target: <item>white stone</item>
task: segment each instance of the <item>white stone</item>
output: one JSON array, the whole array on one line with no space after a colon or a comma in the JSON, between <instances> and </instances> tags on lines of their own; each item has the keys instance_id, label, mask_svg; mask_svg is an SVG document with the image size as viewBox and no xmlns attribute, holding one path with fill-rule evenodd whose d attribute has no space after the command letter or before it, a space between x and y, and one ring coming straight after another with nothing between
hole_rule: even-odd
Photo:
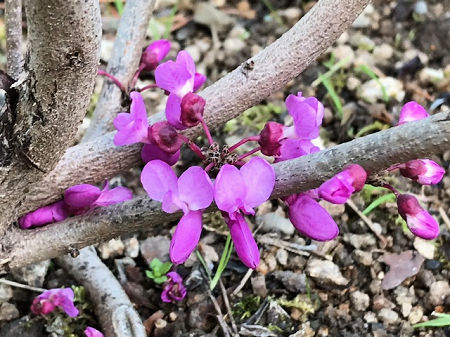
<instances>
[{"instance_id":1,"label":"white stone","mask_svg":"<svg viewBox=\"0 0 450 337\"><path fill-rule=\"evenodd\" d=\"M394 99L399 102L403 101L405 94L402 82L392 77L384 77L377 80L373 79L366 82L362 85L358 91L358 96L369 103L374 104L379 100L383 100L383 92L380 86L383 86L385 90L388 97Z\"/></svg>"},{"instance_id":2,"label":"white stone","mask_svg":"<svg viewBox=\"0 0 450 337\"><path fill-rule=\"evenodd\" d=\"M425 240L421 238L417 237L415 237L414 242L413 244L415 249L424 257L427 259L433 259L434 257L435 251L435 247L433 243L428 240Z\"/></svg>"}]
</instances>

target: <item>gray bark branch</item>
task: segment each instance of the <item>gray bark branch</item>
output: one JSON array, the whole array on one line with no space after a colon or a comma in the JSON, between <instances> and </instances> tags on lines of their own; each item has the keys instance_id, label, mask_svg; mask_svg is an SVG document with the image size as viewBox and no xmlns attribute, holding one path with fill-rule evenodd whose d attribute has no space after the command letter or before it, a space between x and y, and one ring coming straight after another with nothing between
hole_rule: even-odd
<instances>
[{"instance_id":1,"label":"gray bark branch","mask_svg":"<svg viewBox=\"0 0 450 337\"><path fill-rule=\"evenodd\" d=\"M7 61L7 72L13 79L17 80L23 68L22 44L22 0L6 0L5 3L6 35Z\"/></svg>"},{"instance_id":2,"label":"gray bark branch","mask_svg":"<svg viewBox=\"0 0 450 337\"><path fill-rule=\"evenodd\" d=\"M155 4L155 0L135 0L133 1L127 1L124 10L118 29L111 58L108 63L106 71L116 77L127 88L135 73L138 67L147 30L149 21ZM87 141L114 129L113 124L114 118L118 112L126 111L126 106L122 105L122 92L114 83L105 78L101 93L91 120L91 124L84 136L83 141Z\"/></svg>"},{"instance_id":3,"label":"gray bark branch","mask_svg":"<svg viewBox=\"0 0 450 337\"><path fill-rule=\"evenodd\" d=\"M52 171L67 149L73 143L78 127L86 112L93 87L99 59L101 32L101 19L98 1L86 1L44 0L42 1L28 1L26 9L29 44L24 71L16 87L20 95L19 104L10 119L0 121L0 198L0 236L12 220L17 219L17 211L31 184L41 180L45 172Z\"/></svg>"},{"instance_id":4,"label":"gray bark branch","mask_svg":"<svg viewBox=\"0 0 450 337\"><path fill-rule=\"evenodd\" d=\"M351 24L369 2L369 0L353 0L349 1L329 0L321 0L293 27L280 38L257 55L200 93L206 99L205 118L210 128L220 127L227 121L238 116L242 112L282 87L305 69L339 37ZM70 148L54 170L40 182L31 186L20 209L21 215L60 198L65 189L73 185L83 183L95 183L115 175L140 163L140 154L141 144L118 148L112 143L114 132L111 132L102 137L98 137L89 142ZM192 128L185 134L192 139L201 134L201 128ZM151 117L151 124L164 119L164 115L159 113ZM245 64L254 63L252 71L245 71Z\"/></svg>"},{"instance_id":5,"label":"gray bark branch","mask_svg":"<svg viewBox=\"0 0 450 337\"><path fill-rule=\"evenodd\" d=\"M57 262L80 282L86 289L89 293L91 299L95 304L95 310L100 322L106 337L147 337L145 329L139 316L122 287L110 270L101 260L97 255L96 250L92 246L81 249L78 257L74 258L67 256L58 258Z\"/></svg>"},{"instance_id":6,"label":"gray bark branch","mask_svg":"<svg viewBox=\"0 0 450 337\"><path fill-rule=\"evenodd\" d=\"M271 197L276 198L308 190L319 186L322 182L331 177L348 164L357 163L373 174L385 169L397 163L441 153L450 147L450 112L445 112L416 122L412 122L341 144L314 154L279 163L273 165L276 172L276 185ZM160 231L162 224L178 219L182 213L167 214L162 211L160 203L151 200L146 197L139 197L127 202L94 211L88 215L75 217L31 231L12 231L5 240L11 244L0 255L0 270L6 270L68 253L73 248L80 248L127 233L142 229ZM208 210L214 210L214 205Z\"/></svg>"}]
</instances>

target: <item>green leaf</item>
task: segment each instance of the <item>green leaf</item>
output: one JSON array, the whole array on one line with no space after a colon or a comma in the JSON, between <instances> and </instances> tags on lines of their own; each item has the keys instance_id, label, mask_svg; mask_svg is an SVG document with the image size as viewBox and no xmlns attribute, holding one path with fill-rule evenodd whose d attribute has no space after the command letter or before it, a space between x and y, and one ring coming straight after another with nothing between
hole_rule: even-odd
<instances>
[{"instance_id":1,"label":"green leaf","mask_svg":"<svg viewBox=\"0 0 450 337\"><path fill-rule=\"evenodd\" d=\"M395 195L393 193L389 193L379 197L369 204L369 206L364 209L362 213L365 215L369 214L371 212L382 204L387 203L385 202L395 201L396 199Z\"/></svg>"},{"instance_id":2,"label":"green leaf","mask_svg":"<svg viewBox=\"0 0 450 337\"><path fill-rule=\"evenodd\" d=\"M320 80L326 89L337 111L337 116L338 114L339 119L342 119L343 114L343 110L341 101L336 92L333 85L330 80L323 75L322 74L318 76Z\"/></svg>"},{"instance_id":3,"label":"green leaf","mask_svg":"<svg viewBox=\"0 0 450 337\"><path fill-rule=\"evenodd\" d=\"M380 87L382 92L383 99L387 104L389 101L389 97L387 93L386 89L379 79L379 78L372 69L368 67L369 66L363 64L356 68L356 70L357 72L361 72L365 74L371 78L371 79L375 80Z\"/></svg>"},{"instance_id":4,"label":"green leaf","mask_svg":"<svg viewBox=\"0 0 450 337\"><path fill-rule=\"evenodd\" d=\"M159 269L160 274L163 275L167 274L167 273L172 267L172 263L170 262L166 262L162 264Z\"/></svg>"},{"instance_id":5,"label":"green leaf","mask_svg":"<svg viewBox=\"0 0 450 337\"><path fill-rule=\"evenodd\" d=\"M155 271L158 270L159 270L163 263L157 258L154 258L150 263L150 268Z\"/></svg>"},{"instance_id":6,"label":"green leaf","mask_svg":"<svg viewBox=\"0 0 450 337\"><path fill-rule=\"evenodd\" d=\"M213 290L216 286L220 279L221 275L225 269L227 265L231 255L231 253L233 249L233 242L232 244L230 233L227 237L227 238L223 252L217 268L217 270L210 284L210 289Z\"/></svg>"},{"instance_id":7,"label":"green leaf","mask_svg":"<svg viewBox=\"0 0 450 337\"><path fill-rule=\"evenodd\" d=\"M167 276L163 275L164 276L157 277L153 279L154 282L158 284L161 284L167 281L168 277L167 279Z\"/></svg>"},{"instance_id":8,"label":"green leaf","mask_svg":"<svg viewBox=\"0 0 450 337\"><path fill-rule=\"evenodd\" d=\"M155 276L152 271L147 270L146 272L146 276L151 279L154 279L155 277Z\"/></svg>"},{"instance_id":9,"label":"green leaf","mask_svg":"<svg viewBox=\"0 0 450 337\"><path fill-rule=\"evenodd\" d=\"M420 323L413 325L414 328L425 327L435 327L450 326L450 314L436 313L433 314L439 318L437 318L426 322Z\"/></svg>"},{"instance_id":10,"label":"green leaf","mask_svg":"<svg viewBox=\"0 0 450 337\"><path fill-rule=\"evenodd\" d=\"M122 0L114 0L114 3L117 10L120 16L122 16L124 8L124 5Z\"/></svg>"}]
</instances>

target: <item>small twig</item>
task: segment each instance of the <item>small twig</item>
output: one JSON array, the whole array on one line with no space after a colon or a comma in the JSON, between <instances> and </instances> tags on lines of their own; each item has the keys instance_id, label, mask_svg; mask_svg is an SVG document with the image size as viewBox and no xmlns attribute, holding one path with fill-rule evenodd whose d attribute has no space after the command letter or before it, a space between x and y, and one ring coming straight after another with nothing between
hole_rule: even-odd
<instances>
[{"instance_id":1,"label":"small twig","mask_svg":"<svg viewBox=\"0 0 450 337\"><path fill-rule=\"evenodd\" d=\"M450 231L450 220L448 216L442 207L439 207L439 212L443 220L447 226L447 227Z\"/></svg>"},{"instance_id":2,"label":"small twig","mask_svg":"<svg viewBox=\"0 0 450 337\"><path fill-rule=\"evenodd\" d=\"M7 59L7 72L13 79L17 80L23 69L23 62L24 62L21 48L22 46L22 0L6 0L5 3L6 8L5 12L6 22L6 37Z\"/></svg>"},{"instance_id":3,"label":"small twig","mask_svg":"<svg viewBox=\"0 0 450 337\"><path fill-rule=\"evenodd\" d=\"M253 271L254 270L249 268L246 274L245 274L237 288L233 291L232 296L236 296L242 289L245 285L249 279L253 272Z\"/></svg>"},{"instance_id":4,"label":"small twig","mask_svg":"<svg viewBox=\"0 0 450 337\"><path fill-rule=\"evenodd\" d=\"M378 233L373 223L367 216L363 214L353 202L350 198L346 203L351 207L375 235L379 238L382 243L382 247L384 247L387 245L387 241L385 237Z\"/></svg>"},{"instance_id":5,"label":"small twig","mask_svg":"<svg viewBox=\"0 0 450 337\"><path fill-rule=\"evenodd\" d=\"M231 337L230 335L229 328L224 319L223 316L222 312L218 303L214 296L213 297L212 293L208 287L208 294L213 304L218 315L216 315L217 318L220 326L221 326L222 329L225 337Z\"/></svg>"},{"instance_id":6,"label":"small twig","mask_svg":"<svg viewBox=\"0 0 450 337\"><path fill-rule=\"evenodd\" d=\"M228 297L227 292L223 283L221 279L219 282L219 283L224 301L230 320L233 331L236 334L238 334L236 323L232 314L232 312Z\"/></svg>"},{"instance_id":7,"label":"small twig","mask_svg":"<svg viewBox=\"0 0 450 337\"><path fill-rule=\"evenodd\" d=\"M17 282L12 281L2 278L0 278L0 283L6 284L14 287L21 288L37 292L44 292L48 290L46 289L25 285Z\"/></svg>"}]
</instances>

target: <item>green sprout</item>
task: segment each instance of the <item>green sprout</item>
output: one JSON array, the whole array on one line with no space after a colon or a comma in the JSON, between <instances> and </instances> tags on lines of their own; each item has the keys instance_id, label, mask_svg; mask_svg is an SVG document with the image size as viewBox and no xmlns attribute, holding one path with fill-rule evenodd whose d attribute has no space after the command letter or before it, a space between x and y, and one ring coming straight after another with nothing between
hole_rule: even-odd
<instances>
[{"instance_id":1,"label":"green sprout","mask_svg":"<svg viewBox=\"0 0 450 337\"><path fill-rule=\"evenodd\" d=\"M164 262L166 263L161 262L158 258L154 258L150 263L150 269L152 270L147 270L146 272L146 276L154 281L155 283L160 284L164 283L168 279L166 275L172 267L172 263L170 262Z\"/></svg>"},{"instance_id":2,"label":"green sprout","mask_svg":"<svg viewBox=\"0 0 450 337\"><path fill-rule=\"evenodd\" d=\"M123 0L114 0L114 4L120 16L122 16L124 8Z\"/></svg>"},{"instance_id":3,"label":"green sprout","mask_svg":"<svg viewBox=\"0 0 450 337\"><path fill-rule=\"evenodd\" d=\"M386 89L382 83L381 82L379 78L371 68L366 65L360 65L360 66L356 68L356 72L364 73L365 74L370 78L376 81L379 86L380 86L382 93L383 99L387 104L389 101L389 96L387 93Z\"/></svg>"},{"instance_id":4,"label":"green sprout","mask_svg":"<svg viewBox=\"0 0 450 337\"><path fill-rule=\"evenodd\" d=\"M440 313L433 313L433 315L439 317L430 321L420 323L413 325L413 328L428 327L437 327L450 326L450 314Z\"/></svg>"}]
</instances>

